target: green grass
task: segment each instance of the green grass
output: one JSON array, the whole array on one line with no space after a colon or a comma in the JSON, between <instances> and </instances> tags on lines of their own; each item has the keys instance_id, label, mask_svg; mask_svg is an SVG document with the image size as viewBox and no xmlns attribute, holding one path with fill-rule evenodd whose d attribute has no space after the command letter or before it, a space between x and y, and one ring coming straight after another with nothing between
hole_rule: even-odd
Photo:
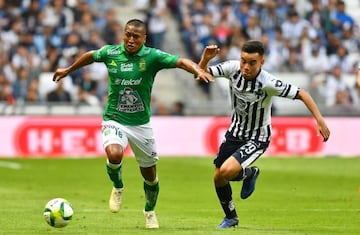
<instances>
[{"instance_id":1,"label":"green grass","mask_svg":"<svg viewBox=\"0 0 360 235\"><path fill-rule=\"evenodd\" d=\"M84 159L0 159L0 234L86 234L90 235L115 234L189 234L193 235L230 234L343 234L360 234L360 158L264 158L256 161L261 170L255 193L248 200L241 200L238 195L242 183L233 183L233 194L240 220L239 228L224 230L218 230L214 227L223 219L223 214L214 192L212 180L213 169L212 158L163 158L159 160L158 168L161 188L157 209L157 214L161 229L154 231L145 230L142 211L144 203L141 179L135 159L129 158L124 159L124 179L126 189L123 200L123 207L120 213L114 215L108 211L108 201L111 185L106 175L104 158ZM46 224L42 216L42 210L47 201L55 197L63 197L72 202L75 212L73 219L67 227L60 229L53 228ZM17 163L12 166L7 163Z\"/></svg>"}]
</instances>

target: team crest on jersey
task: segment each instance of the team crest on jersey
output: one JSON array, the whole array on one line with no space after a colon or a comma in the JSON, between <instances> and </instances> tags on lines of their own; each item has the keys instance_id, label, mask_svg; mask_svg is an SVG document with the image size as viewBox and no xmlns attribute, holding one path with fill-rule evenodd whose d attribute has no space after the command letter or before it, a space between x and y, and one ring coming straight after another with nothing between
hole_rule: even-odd
<instances>
[{"instance_id":1,"label":"team crest on jersey","mask_svg":"<svg viewBox=\"0 0 360 235\"><path fill-rule=\"evenodd\" d=\"M236 109L238 113L242 114L246 114L246 110L248 107L248 106L253 104L261 99L265 94L265 92L264 91L260 89L256 91L252 92L246 92L235 89L233 92L235 97L236 97Z\"/></svg>"},{"instance_id":2,"label":"team crest on jersey","mask_svg":"<svg viewBox=\"0 0 360 235\"><path fill-rule=\"evenodd\" d=\"M144 59L141 59L139 62L139 71L145 71L146 69L146 63Z\"/></svg>"},{"instance_id":3,"label":"team crest on jersey","mask_svg":"<svg viewBox=\"0 0 360 235\"><path fill-rule=\"evenodd\" d=\"M119 92L118 109L118 111L129 113L133 113L137 112L144 111L144 106L142 100L137 91L135 91L129 87L126 87L125 89Z\"/></svg>"},{"instance_id":4,"label":"team crest on jersey","mask_svg":"<svg viewBox=\"0 0 360 235\"><path fill-rule=\"evenodd\" d=\"M239 99L239 97L236 101L236 108L241 111L245 111L245 110L247 107L248 106L246 101L243 99Z\"/></svg>"}]
</instances>

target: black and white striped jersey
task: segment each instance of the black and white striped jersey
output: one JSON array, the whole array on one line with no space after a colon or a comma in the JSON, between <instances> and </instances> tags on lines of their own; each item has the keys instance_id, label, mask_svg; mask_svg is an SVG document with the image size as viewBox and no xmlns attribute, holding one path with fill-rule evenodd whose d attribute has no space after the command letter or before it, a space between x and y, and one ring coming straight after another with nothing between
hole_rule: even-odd
<instances>
[{"instance_id":1,"label":"black and white striped jersey","mask_svg":"<svg viewBox=\"0 0 360 235\"><path fill-rule=\"evenodd\" d=\"M256 78L257 79L247 80L242 76L240 69L240 61L234 60L230 60L213 66L209 66L210 73L215 77L224 77L229 79L229 86L231 99L232 115L231 119L232 121L228 131L235 139L246 140L252 139L264 142L270 141L271 135L271 116L272 96L277 96L292 99L296 97L299 89L298 87L284 82L278 79L273 75L262 69Z\"/></svg>"}]
</instances>

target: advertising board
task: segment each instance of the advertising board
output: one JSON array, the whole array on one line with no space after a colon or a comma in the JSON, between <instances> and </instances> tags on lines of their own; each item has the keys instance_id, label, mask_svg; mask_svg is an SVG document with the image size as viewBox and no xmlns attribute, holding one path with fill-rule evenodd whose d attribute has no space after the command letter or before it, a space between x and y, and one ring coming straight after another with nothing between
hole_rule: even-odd
<instances>
[{"instance_id":1,"label":"advertising board","mask_svg":"<svg viewBox=\"0 0 360 235\"><path fill-rule=\"evenodd\" d=\"M0 117L0 124L1 133L0 138L2 145L0 149L0 157L100 157L104 156L101 133L101 117L84 117L80 116L68 117L57 117L53 116L41 117L22 117ZM315 120L309 117L274 117L272 130L273 134L270 146L265 155L274 156L360 156L360 149L356 140L354 130L360 130L360 118L328 118L327 122L331 131L331 138L325 144L317 132ZM228 117L162 117L156 116L152 120L159 156L214 156L222 140L230 121ZM131 150L127 147L126 154L131 155Z\"/></svg>"}]
</instances>

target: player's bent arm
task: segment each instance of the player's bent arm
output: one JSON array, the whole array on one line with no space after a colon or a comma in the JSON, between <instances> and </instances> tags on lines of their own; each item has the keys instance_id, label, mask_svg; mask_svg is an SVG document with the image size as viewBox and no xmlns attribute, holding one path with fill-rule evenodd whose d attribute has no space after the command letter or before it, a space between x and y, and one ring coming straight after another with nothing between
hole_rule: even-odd
<instances>
[{"instance_id":1,"label":"player's bent arm","mask_svg":"<svg viewBox=\"0 0 360 235\"><path fill-rule=\"evenodd\" d=\"M359 66L357 74L357 86L360 87L360 66Z\"/></svg>"},{"instance_id":2,"label":"player's bent arm","mask_svg":"<svg viewBox=\"0 0 360 235\"><path fill-rule=\"evenodd\" d=\"M316 120L317 122L318 130L323 137L324 141L327 141L330 135L330 132L322 115L318 107L311 96L308 92L302 89L300 89L298 93L296 98L302 100L303 102Z\"/></svg>"},{"instance_id":3,"label":"player's bent arm","mask_svg":"<svg viewBox=\"0 0 360 235\"><path fill-rule=\"evenodd\" d=\"M210 72L208 68L208 64L209 60L206 61L206 60L202 58L199 63L199 65L198 63L199 67L203 69L204 71L209 72Z\"/></svg>"},{"instance_id":4,"label":"player's bent arm","mask_svg":"<svg viewBox=\"0 0 360 235\"><path fill-rule=\"evenodd\" d=\"M189 59L183 58L179 58L176 63L176 67L179 68L180 68L191 73L195 75L197 81L198 80L202 80L206 82L212 81L214 80L212 76L204 70L201 68L195 63Z\"/></svg>"},{"instance_id":5,"label":"player's bent arm","mask_svg":"<svg viewBox=\"0 0 360 235\"><path fill-rule=\"evenodd\" d=\"M303 101L303 102L307 107L308 109L312 114L317 121L321 119L322 117L322 116L319 110L317 105L316 104L313 99L308 92L302 89L300 89L298 93L296 98L297 98Z\"/></svg>"},{"instance_id":6,"label":"player's bent arm","mask_svg":"<svg viewBox=\"0 0 360 235\"><path fill-rule=\"evenodd\" d=\"M198 63L199 67L203 69L207 72L209 72L208 66L208 62L217 55L220 50L217 46L218 45L210 45L206 47L205 48L202 54L200 62Z\"/></svg>"},{"instance_id":7,"label":"player's bent arm","mask_svg":"<svg viewBox=\"0 0 360 235\"><path fill-rule=\"evenodd\" d=\"M199 67L206 71L206 72L210 72L208 68L208 62L211 60L207 58L204 58L203 54L199 63L198 62Z\"/></svg>"},{"instance_id":8,"label":"player's bent arm","mask_svg":"<svg viewBox=\"0 0 360 235\"><path fill-rule=\"evenodd\" d=\"M53 81L57 82L58 81L65 77L72 72L80 68L90 64L94 62L93 55L94 51L92 50L93 51L89 51L83 54L72 64L68 67L63 69L60 69L60 68L56 70L53 77Z\"/></svg>"},{"instance_id":9,"label":"player's bent arm","mask_svg":"<svg viewBox=\"0 0 360 235\"><path fill-rule=\"evenodd\" d=\"M189 59L183 58L179 58L176 63L176 67L187 71L197 76L198 74L203 72L203 69L202 69L195 63Z\"/></svg>"},{"instance_id":10,"label":"player's bent arm","mask_svg":"<svg viewBox=\"0 0 360 235\"><path fill-rule=\"evenodd\" d=\"M93 51L89 51L80 56L72 65L68 67L69 72L71 73L71 72L76 70L80 68L90 64L94 62L94 60L93 55L95 51L91 50Z\"/></svg>"}]
</instances>

